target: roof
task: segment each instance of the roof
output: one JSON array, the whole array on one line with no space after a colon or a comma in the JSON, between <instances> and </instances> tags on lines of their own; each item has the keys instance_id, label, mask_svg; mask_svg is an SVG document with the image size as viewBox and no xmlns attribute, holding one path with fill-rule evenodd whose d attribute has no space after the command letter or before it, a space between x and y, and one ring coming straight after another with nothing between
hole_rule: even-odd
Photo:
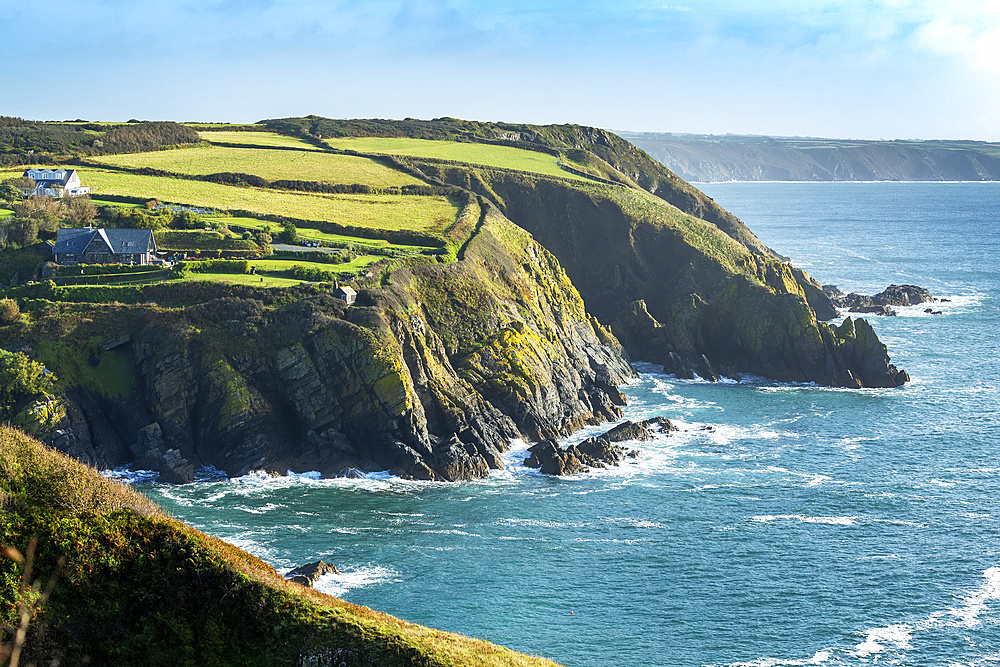
<instances>
[{"instance_id":1,"label":"roof","mask_svg":"<svg viewBox=\"0 0 1000 667\"><path fill-rule=\"evenodd\" d=\"M58 170L36 169L29 169L24 172L24 176L30 178L31 172L36 172L36 175L41 175L43 178L33 179L38 186L51 187L55 185L66 186L75 173L75 170ZM61 173L62 177L44 178L45 176L54 176Z\"/></svg>"},{"instance_id":2,"label":"roof","mask_svg":"<svg viewBox=\"0 0 1000 667\"><path fill-rule=\"evenodd\" d=\"M114 254L130 254L145 253L156 249L152 231L147 229L93 229L61 228L58 233L54 250L55 254L82 254L94 238L99 235L108 245Z\"/></svg>"},{"instance_id":3,"label":"roof","mask_svg":"<svg viewBox=\"0 0 1000 667\"><path fill-rule=\"evenodd\" d=\"M356 296L357 292L352 288L348 286L341 286L336 291L340 292L348 296Z\"/></svg>"}]
</instances>

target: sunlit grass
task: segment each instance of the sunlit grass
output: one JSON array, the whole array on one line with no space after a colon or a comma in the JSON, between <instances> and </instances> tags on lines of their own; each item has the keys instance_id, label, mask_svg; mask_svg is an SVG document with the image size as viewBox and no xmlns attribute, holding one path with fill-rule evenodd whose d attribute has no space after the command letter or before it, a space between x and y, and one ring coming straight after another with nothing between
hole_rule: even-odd
<instances>
[{"instance_id":1,"label":"sunlit grass","mask_svg":"<svg viewBox=\"0 0 1000 667\"><path fill-rule=\"evenodd\" d=\"M238 187L185 179L138 175L94 169L78 169L82 182L91 187L95 195L110 194L149 199L201 207L228 210L242 210L261 215L273 214L312 221L390 230L412 230L439 234L454 222L460 210L456 204L444 197L377 195L325 195L287 192L261 188Z\"/></svg>"},{"instance_id":2,"label":"sunlit grass","mask_svg":"<svg viewBox=\"0 0 1000 667\"><path fill-rule=\"evenodd\" d=\"M181 174L202 175L227 172L251 174L270 181L283 180L314 181L335 184L362 184L380 188L423 184L418 179L403 172L392 169L367 158L312 151L273 150L203 145L185 149L104 156L91 159L101 163L120 167L141 168L147 167Z\"/></svg>"},{"instance_id":3,"label":"sunlit grass","mask_svg":"<svg viewBox=\"0 0 1000 667\"><path fill-rule=\"evenodd\" d=\"M450 160L474 164L505 168L573 179L587 180L561 168L557 157L549 154L506 146L438 140L430 140L407 138L348 137L327 140L329 144L335 148L360 152L409 156Z\"/></svg>"},{"instance_id":4,"label":"sunlit grass","mask_svg":"<svg viewBox=\"0 0 1000 667\"><path fill-rule=\"evenodd\" d=\"M297 138L263 131L258 132L254 131L224 131L217 131L199 132L199 135L204 141L253 145L268 147L288 147L316 151L321 149Z\"/></svg>"}]
</instances>

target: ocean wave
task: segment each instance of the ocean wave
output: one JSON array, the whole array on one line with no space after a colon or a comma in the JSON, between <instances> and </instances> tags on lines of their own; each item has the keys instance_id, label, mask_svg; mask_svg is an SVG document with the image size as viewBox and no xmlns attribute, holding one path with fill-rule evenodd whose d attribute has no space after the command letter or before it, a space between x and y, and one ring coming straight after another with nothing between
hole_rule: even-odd
<instances>
[{"instance_id":1,"label":"ocean wave","mask_svg":"<svg viewBox=\"0 0 1000 667\"><path fill-rule=\"evenodd\" d=\"M342 597L352 590L387 583L402 583L397 572L387 567L368 565L370 566L342 567L340 574L326 574L319 577L314 584L314 588L319 591L335 597Z\"/></svg>"},{"instance_id":2,"label":"ocean wave","mask_svg":"<svg viewBox=\"0 0 1000 667\"><path fill-rule=\"evenodd\" d=\"M758 515L749 517L751 521L763 523L771 523L777 521L795 521L803 523L809 523L844 526L851 526L871 524L885 524L910 527L927 527L926 524L907 520L874 518L859 516L813 516L798 514L784 514L780 515Z\"/></svg>"},{"instance_id":3,"label":"ocean wave","mask_svg":"<svg viewBox=\"0 0 1000 667\"><path fill-rule=\"evenodd\" d=\"M855 647L852 653L859 657L867 657L878 654L887 649L906 650L911 648L910 642L912 638L913 626L903 623L865 630L865 639Z\"/></svg>"}]
</instances>

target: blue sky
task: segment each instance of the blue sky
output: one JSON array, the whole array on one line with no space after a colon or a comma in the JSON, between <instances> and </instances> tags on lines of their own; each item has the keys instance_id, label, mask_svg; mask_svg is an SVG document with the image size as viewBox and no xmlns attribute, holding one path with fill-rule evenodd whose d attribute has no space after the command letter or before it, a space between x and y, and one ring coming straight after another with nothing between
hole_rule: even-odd
<instances>
[{"instance_id":1,"label":"blue sky","mask_svg":"<svg viewBox=\"0 0 1000 667\"><path fill-rule=\"evenodd\" d=\"M150 119L250 121L271 117L312 114L334 117L455 117L541 123L574 122L608 128L671 132L747 133L868 138L959 138L1000 140L1000 3L996 0L733 0L502 1L462 0L163 0L156 1L72 0L41 12L30 3L0 0L0 114L43 119Z\"/></svg>"}]
</instances>

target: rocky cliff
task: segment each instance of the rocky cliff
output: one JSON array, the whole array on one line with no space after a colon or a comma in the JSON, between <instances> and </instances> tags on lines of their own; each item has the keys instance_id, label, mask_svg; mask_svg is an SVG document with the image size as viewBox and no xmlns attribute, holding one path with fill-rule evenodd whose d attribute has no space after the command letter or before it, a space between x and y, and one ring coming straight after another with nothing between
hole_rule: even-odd
<instances>
[{"instance_id":1,"label":"rocky cliff","mask_svg":"<svg viewBox=\"0 0 1000 667\"><path fill-rule=\"evenodd\" d=\"M484 168L472 169L413 161L431 177L472 189L497 202L507 216L529 232L558 258L597 319L611 327L633 358L660 363L670 372L714 378L750 373L785 381L813 382L846 387L897 387L909 378L890 363L886 350L872 330L870 337L850 338L820 320L835 318L836 310L819 285L804 272L780 261L735 218L723 226L695 216L705 210L705 196L696 191L688 212L657 194L619 185L578 183Z\"/></svg>"},{"instance_id":2,"label":"rocky cliff","mask_svg":"<svg viewBox=\"0 0 1000 667\"><path fill-rule=\"evenodd\" d=\"M352 307L330 296L328 287L307 287L288 293L245 290L186 309L147 305L44 304L5 346L27 350L60 377L64 390L58 398L22 406L16 422L81 460L105 468L131 461L162 471L168 481L189 481L196 467L210 464L234 476L253 470L317 470L328 475L387 469L410 478L456 480L482 477L502 465L500 455L513 437L536 439L566 434L582 425L617 418L624 399L616 387L633 374L614 336L588 316L579 295L553 255L491 207L485 210L480 229L457 262L395 271L388 286L364 291Z\"/></svg>"}]
</instances>

